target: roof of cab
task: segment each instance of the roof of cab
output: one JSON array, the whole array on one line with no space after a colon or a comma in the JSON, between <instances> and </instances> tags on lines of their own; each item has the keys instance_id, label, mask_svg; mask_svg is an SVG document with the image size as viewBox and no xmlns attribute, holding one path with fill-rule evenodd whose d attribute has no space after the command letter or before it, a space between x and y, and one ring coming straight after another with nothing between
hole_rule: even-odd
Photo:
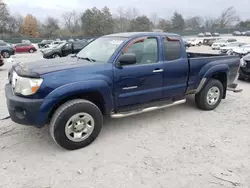
<instances>
[{"instance_id":1,"label":"roof of cab","mask_svg":"<svg viewBox=\"0 0 250 188\"><path fill-rule=\"evenodd\" d=\"M161 32L128 32L124 33L118 33L107 35L104 36L113 37L124 37L128 38L143 36L147 35L154 36L165 36L180 37L180 35L171 33Z\"/></svg>"}]
</instances>

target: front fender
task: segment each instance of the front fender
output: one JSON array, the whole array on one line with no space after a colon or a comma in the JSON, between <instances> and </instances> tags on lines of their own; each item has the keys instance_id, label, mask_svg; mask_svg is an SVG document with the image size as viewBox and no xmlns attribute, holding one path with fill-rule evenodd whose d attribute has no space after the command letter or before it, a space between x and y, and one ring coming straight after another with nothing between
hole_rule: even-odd
<instances>
[{"instance_id":1,"label":"front fender","mask_svg":"<svg viewBox=\"0 0 250 188\"><path fill-rule=\"evenodd\" d=\"M76 95L80 95L87 92L99 92L102 96L104 100L104 104L105 110L106 112L110 112L114 108L114 104L113 100L112 93L109 86L106 81L100 80L88 80L90 81L85 81L75 82L68 84L62 86L54 90L45 98L44 102L41 107L41 111L44 112L51 110L57 103L66 98L72 96Z\"/></svg>"}]
</instances>

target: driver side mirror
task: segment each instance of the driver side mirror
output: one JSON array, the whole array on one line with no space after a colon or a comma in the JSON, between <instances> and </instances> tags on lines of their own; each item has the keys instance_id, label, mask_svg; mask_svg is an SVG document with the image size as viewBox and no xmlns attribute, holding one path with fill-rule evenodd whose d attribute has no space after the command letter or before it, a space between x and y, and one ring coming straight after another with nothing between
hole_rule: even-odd
<instances>
[{"instance_id":1,"label":"driver side mirror","mask_svg":"<svg viewBox=\"0 0 250 188\"><path fill-rule=\"evenodd\" d=\"M122 54L119 59L118 61L119 65L119 66L128 65L136 64L136 55L133 53L124 53L126 54Z\"/></svg>"}]
</instances>

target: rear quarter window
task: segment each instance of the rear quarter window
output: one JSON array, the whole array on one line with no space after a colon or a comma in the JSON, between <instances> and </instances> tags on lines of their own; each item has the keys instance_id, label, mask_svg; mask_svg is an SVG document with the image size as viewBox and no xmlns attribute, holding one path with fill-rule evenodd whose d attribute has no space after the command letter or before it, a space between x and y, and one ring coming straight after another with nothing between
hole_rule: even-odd
<instances>
[{"instance_id":1,"label":"rear quarter window","mask_svg":"<svg viewBox=\"0 0 250 188\"><path fill-rule=\"evenodd\" d=\"M164 41L165 53L164 51L165 55L165 60L169 61L176 60L181 58L181 44L179 40L168 40L167 37Z\"/></svg>"}]
</instances>

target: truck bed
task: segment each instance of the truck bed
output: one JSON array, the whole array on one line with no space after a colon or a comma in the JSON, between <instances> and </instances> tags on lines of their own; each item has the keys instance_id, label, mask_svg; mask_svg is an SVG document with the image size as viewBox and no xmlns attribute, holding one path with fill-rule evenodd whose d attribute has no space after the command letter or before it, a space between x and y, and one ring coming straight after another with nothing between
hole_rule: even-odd
<instances>
[{"instance_id":1,"label":"truck bed","mask_svg":"<svg viewBox=\"0 0 250 188\"><path fill-rule=\"evenodd\" d=\"M188 59L189 58L193 58L206 57L206 58L209 57L218 57L223 56L224 57L229 55L222 54L218 54L204 53L199 53L187 52Z\"/></svg>"},{"instance_id":2,"label":"truck bed","mask_svg":"<svg viewBox=\"0 0 250 188\"><path fill-rule=\"evenodd\" d=\"M240 61L239 56L234 56L222 54L215 54L195 53L189 53L191 52L187 53L188 57L189 65L189 70L188 87L188 91L197 89L199 83L197 83L197 78L199 78L202 74L203 70L201 69L208 70L215 66L219 66L223 64L227 64L229 68L228 79L228 84L232 82L235 78L235 75L237 75Z\"/></svg>"}]
</instances>

